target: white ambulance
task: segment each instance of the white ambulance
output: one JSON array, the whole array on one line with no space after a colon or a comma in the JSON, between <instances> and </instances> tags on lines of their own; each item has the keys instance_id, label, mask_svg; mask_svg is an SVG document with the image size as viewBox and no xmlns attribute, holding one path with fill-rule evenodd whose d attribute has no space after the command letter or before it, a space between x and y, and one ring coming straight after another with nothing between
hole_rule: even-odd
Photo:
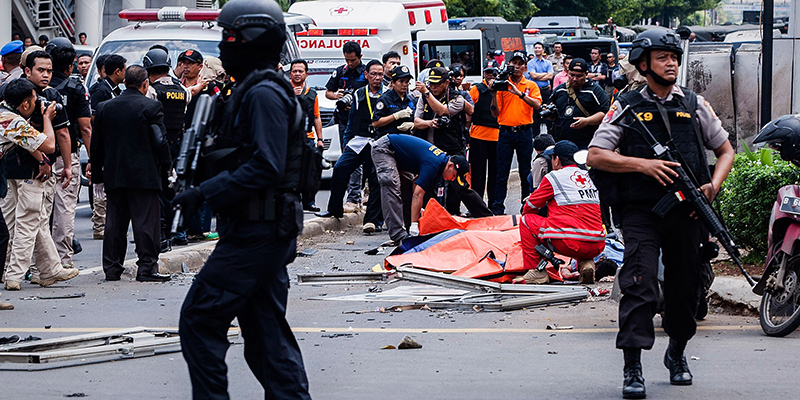
<instances>
[{"instance_id":1,"label":"white ambulance","mask_svg":"<svg viewBox=\"0 0 800 400\"><path fill-rule=\"evenodd\" d=\"M392 50L400 54L402 64L409 66L415 65L415 46L417 32L431 30L448 31L448 19L444 2L440 0L385 0L381 1L351 0L318 0L314 1L295 2L288 11L311 17L314 23L307 31L297 33L297 44L304 59L311 60L337 60L338 64L343 64L342 45L349 41L357 41L361 46L364 61L374 59L381 60L383 54Z\"/></svg>"}]
</instances>

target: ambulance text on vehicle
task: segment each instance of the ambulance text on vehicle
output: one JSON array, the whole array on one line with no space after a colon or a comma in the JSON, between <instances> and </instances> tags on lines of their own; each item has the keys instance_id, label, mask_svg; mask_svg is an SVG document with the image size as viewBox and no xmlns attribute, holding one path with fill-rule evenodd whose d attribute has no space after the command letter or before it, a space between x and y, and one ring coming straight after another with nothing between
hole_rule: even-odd
<instances>
[{"instance_id":1,"label":"ambulance text on vehicle","mask_svg":"<svg viewBox=\"0 0 800 400\"><path fill-rule=\"evenodd\" d=\"M401 63L408 66L416 65L414 61L416 36L419 31L448 31L447 14L443 0L398 0L394 1L324 0L296 2L290 7L289 12L307 15L313 19L314 23L306 32L297 32L297 44L304 58L308 60L321 59L334 59L342 61L342 46L349 41L355 41L360 44L364 60L379 59L387 52L396 51L401 57Z\"/></svg>"}]
</instances>

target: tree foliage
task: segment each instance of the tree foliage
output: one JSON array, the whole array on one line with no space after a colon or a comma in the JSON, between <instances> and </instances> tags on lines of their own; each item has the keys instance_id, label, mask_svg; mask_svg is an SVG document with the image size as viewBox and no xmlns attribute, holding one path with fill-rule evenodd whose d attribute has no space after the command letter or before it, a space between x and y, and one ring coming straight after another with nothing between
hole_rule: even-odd
<instances>
[{"instance_id":1,"label":"tree foliage","mask_svg":"<svg viewBox=\"0 0 800 400\"><path fill-rule=\"evenodd\" d=\"M499 16L504 18L509 21L519 21L526 22L532 15L538 11L537 7L532 1L526 0L444 0L449 17L453 18L460 17L489 16Z\"/></svg>"},{"instance_id":2,"label":"tree foliage","mask_svg":"<svg viewBox=\"0 0 800 400\"><path fill-rule=\"evenodd\" d=\"M652 18L659 21L664 25L674 18L682 19L696 11L715 8L722 0L597 0L593 1L573 0L535 0L536 4L540 10L537 15L578 15L588 17L592 23L599 24L605 23L608 17L613 17L616 24L621 25L637 24L642 19Z\"/></svg>"}]
</instances>

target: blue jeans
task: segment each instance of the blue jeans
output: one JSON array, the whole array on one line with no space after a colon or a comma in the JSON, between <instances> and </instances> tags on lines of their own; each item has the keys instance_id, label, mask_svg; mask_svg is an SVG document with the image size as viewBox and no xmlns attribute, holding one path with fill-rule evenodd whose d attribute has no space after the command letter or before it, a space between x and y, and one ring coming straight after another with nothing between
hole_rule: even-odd
<instances>
[{"instance_id":1,"label":"blue jeans","mask_svg":"<svg viewBox=\"0 0 800 400\"><path fill-rule=\"evenodd\" d=\"M530 187L527 181L527 177L530 173L533 148L533 131L532 127L528 127L515 132L511 127L501 126L497 146L497 176L495 190L495 200L491 207L492 212L496 215L501 215L505 213L505 201L508 189L507 185L514 151L516 151L521 189L521 199L524 201L530 194Z\"/></svg>"},{"instance_id":2,"label":"blue jeans","mask_svg":"<svg viewBox=\"0 0 800 400\"><path fill-rule=\"evenodd\" d=\"M360 164L352 173L349 177L347 192L347 201L356 204L361 203L362 199L362 169ZM347 148L346 146L350 139L354 137L353 133L345 134L346 122L338 124L341 141L342 156Z\"/></svg>"}]
</instances>

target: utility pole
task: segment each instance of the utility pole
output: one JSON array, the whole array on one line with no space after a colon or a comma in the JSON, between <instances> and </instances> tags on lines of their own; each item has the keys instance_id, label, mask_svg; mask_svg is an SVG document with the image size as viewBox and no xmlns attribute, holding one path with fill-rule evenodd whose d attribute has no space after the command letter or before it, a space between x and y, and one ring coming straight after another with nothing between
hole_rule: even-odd
<instances>
[{"instance_id":1,"label":"utility pole","mask_svg":"<svg viewBox=\"0 0 800 400\"><path fill-rule=\"evenodd\" d=\"M773 30L774 0L764 0L764 11L761 19L762 27L762 79L761 102L761 127L765 126L768 122L772 120L772 90L773 60Z\"/></svg>"}]
</instances>

